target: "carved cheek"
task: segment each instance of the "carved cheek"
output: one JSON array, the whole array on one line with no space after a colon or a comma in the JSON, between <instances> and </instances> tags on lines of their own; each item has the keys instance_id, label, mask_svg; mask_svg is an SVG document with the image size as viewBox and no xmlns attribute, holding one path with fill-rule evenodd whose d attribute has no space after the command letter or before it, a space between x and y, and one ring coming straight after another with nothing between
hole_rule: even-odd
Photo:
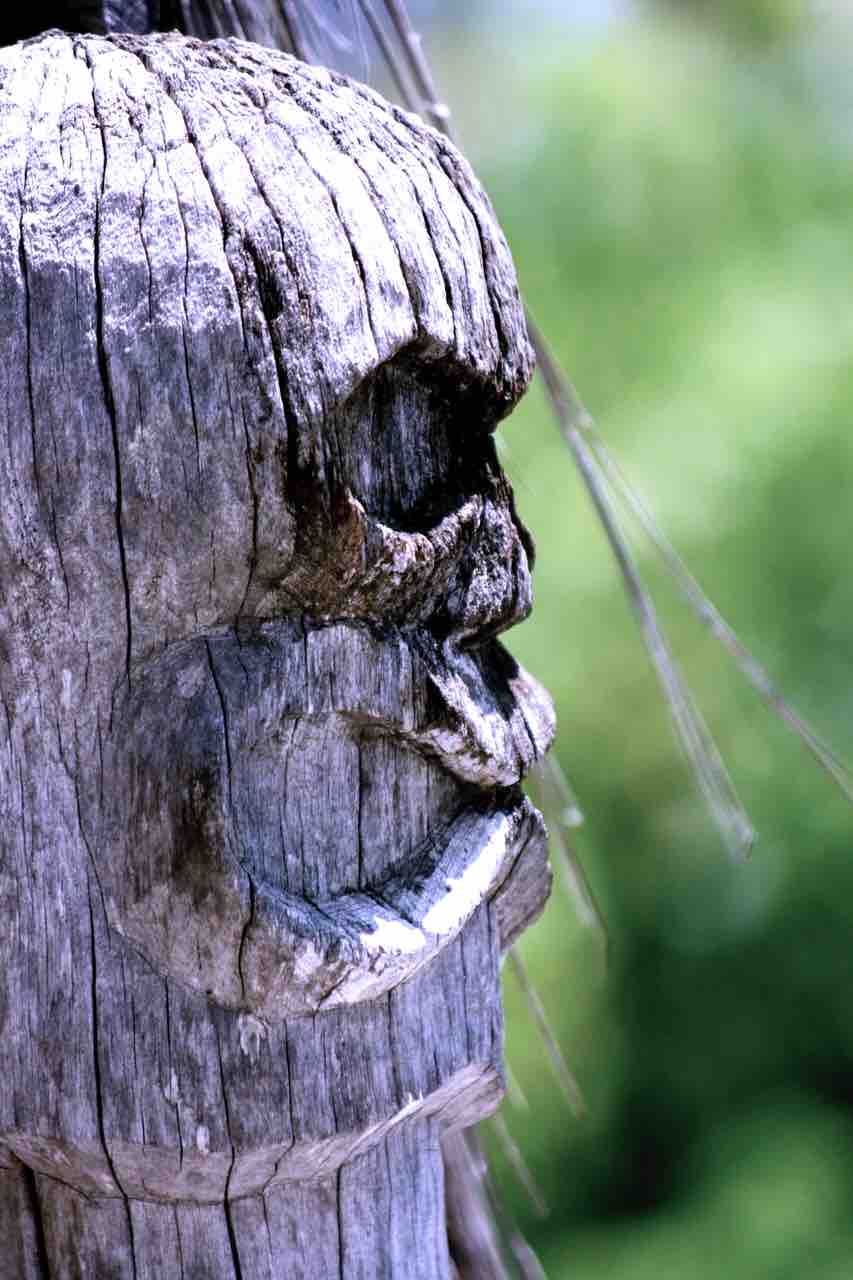
<instances>
[{"instance_id":1,"label":"carved cheek","mask_svg":"<svg viewBox=\"0 0 853 1280\"><path fill-rule=\"evenodd\" d=\"M495 897L502 937L506 944L541 907L549 886L540 819L515 786L536 751L546 746L551 724L540 715L545 696L519 674L460 658L457 667L421 636L343 623L306 630L299 623L265 623L240 641L231 633L178 645L137 674L133 688L116 710L103 761L110 781L100 824L97 855L111 923L159 970L228 1007L247 1009L269 1020L376 997L409 977L450 942L480 903ZM539 747L529 739L530 723L541 728Z\"/></svg>"}]
</instances>

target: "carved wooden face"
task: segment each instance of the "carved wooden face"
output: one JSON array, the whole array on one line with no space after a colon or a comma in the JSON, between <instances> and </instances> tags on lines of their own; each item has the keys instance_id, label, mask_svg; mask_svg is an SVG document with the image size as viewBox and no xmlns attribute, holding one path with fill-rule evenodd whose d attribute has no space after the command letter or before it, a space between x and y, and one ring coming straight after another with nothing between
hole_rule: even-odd
<instances>
[{"instance_id":1,"label":"carved wooden face","mask_svg":"<svg viewBox=\"0 0 853 1280\"><path fill-rule=\"evenodd\" d=\"M506 880L532 834L533 814L513 788L550 739L549 700L492 639L530 610L529 539L519 522L489 434L529 376L530 359L509 258L488 206L459 157L434 136L363 98L351 113L319 76L284 60L280 76L253 65L251 50L206 53L205 78L168 83L170 44L162 42L144 58L152 73L133 91L120 78L141 69L130 51L103 54L107 160L98 227L106 371L119 438L123 567L128 593L131 669L113 702L104 756L107 778L95 840L110 920L161 971L222 1003L273 1019L379 995L422 966ZM137 170L119 163L141 141L150 150ZM133 213L138 253L125 239Z\"/></svg>"},{"instance_id":2,"label":"carved wooden face","mask_svg":"<svg viewBox=\"0 0 853 1280\"><path fill-rule=\"evenodd\" d=\"M33 405L31 430L18 441L4 536L35 550L7 589L12 670L33 717L54 704L64 725L56 777L74 782L65 803L111 925L157 974L216 1007L273 1025L287 1018L376 1000L433 962L488 900L504 946L539 911L549 888L540 820L518 790L524 771L547 749L554 726L550 701L493 638L530 610L529 543L495 456L491 432L526 387L532 362L510 257L488 202L462 159L443 139L358 86L247 45L120 38L77 42L54 33L10 59L5 92L27 160L22 232L8 216L3 231L8 273L4 403Z\"/></svg>"}]
</instances>

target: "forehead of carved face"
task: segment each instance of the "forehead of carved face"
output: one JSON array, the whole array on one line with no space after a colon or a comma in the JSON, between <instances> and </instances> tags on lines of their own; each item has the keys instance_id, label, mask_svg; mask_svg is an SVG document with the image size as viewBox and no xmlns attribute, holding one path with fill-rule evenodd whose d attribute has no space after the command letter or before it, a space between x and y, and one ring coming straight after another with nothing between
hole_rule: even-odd
<instances>
[{"instance_id":1,"label":"forehead of carved face","mask_svg":"<svg viewBox=\"0 0 853 1280\"><path fill-rule=\"evenodd\" d=\"M0 158L22 192L19 217L3 208L7 293L5 395L30 406L31 436L11 461L20 508L4 518L41 527L45 614L70 700L103 696L111 711L104 765L114 784L90 799L101 847L110 849L113 921L161 968L229 1005L287 1008L282 955L307 954L293 1008L319 1007L337 991L375 991L363 973L382 970L366 937L418 964L506 879L529 839L531 817L515 788L553 732L549 700L491 638L530 610L529 542L496 459L490 432L527 386L532 362L510 256L489 204L464 161L444 140L360 86L248 45L50 35L15 53L2 86L13 141Z\"/></svg>"},{"instance_id":2,"label":"forehead of carved face","mask_svg":"<svg viewBox=\"0 0 853 1280\"><path fill-rule=\"evenodd\" d=\"M11 142L1 160L21 192L20 208L4 209L8 276L6 391L32 410L31 452L29 484L16 484L62 552L69 605L102 588L109 608L80 610L76 626L109 648L110 617L133 662L205 628L299 611L327 617L430 618L446 634L499 630L529 609L528 542L514 515L510 493L495 461L489 432L527 386L531 357L509 254L487 201L463 161L443 140L356 85L241 45L52 36L7 53L4 114Z\"/></svg>"}]
</instances>

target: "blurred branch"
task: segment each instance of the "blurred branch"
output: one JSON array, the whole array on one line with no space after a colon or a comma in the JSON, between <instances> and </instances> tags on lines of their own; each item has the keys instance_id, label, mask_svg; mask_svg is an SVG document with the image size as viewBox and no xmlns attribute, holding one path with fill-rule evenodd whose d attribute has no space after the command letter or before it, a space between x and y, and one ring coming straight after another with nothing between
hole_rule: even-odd
<instances>
[{"instance_id":1,"label":"blurred branch","mask_svg":"<svg viewBox=\"0 0 853 1280\"><path fill-rule=\"evenodd\" d=\"M609 542L645 644L669 708L676 733L726 847L735 858L745 858L754 843L755 834L711 734L683 676L659 620L657 612L621 530L604 477L583 436L592 423L572 384L559 369L541 333L531 324L531 334L548 395L563 438L570 449Z\"/></svg>"},{"instance_id":2,"label":"blurred branch","mask_svg":"<svg viewBox=\"0 0 853 1280\"><path fill-rule=\"evenodd\" d=\"M798 737L847 798L853 803L853 777L850 770L832 748L786 700L764 667L742 642L737 634L708 597L695 577L659 528L649 508L636 489L627 479L601 437L588 421L584 428L591 447L610 481L651 542L676 586L698 619L730 655L745 678L779 717Z\"/></svg>"},{"instance_id":3,"label":"blurred branch","mask_svg":"<svg viewBox=\"0 0 853 1280\"><path fill-rule=\"evenodd\" d=\"M518 946L512 946L507 953L510 966L522 991L547 1051L556 1077L571 1110L577 1119L586 1115L586 1106L579 1086L570 1069L551 1029L546 1011L518 951Z\"/></svg>"},{"instance_id":4,"label":"blurred branch","mask_svg":"<svg viewBox=\"0 0 853 1280\"><path fill-rule=\"evenodd\" d=\"M412 25L404 0L384 0L386 10L403 48L413 80L422 99L424 112L429 122L442 132L451 137L450 114L448 106L439 100L437 88L428 60L423 52L421 38Z\"/></svg>"},{"instance_id":5,"label":"blurred branch","mask_svg":"<svg viewBox=\"0 0 853 1280\"><path fill-rule=\"evenodd\" d=\"M409 110L416 113L420 111L417 88L413 80L406 59L400 56L374 9L372 0L358 0L359 7L367 22L376 45L388 68L400 96L402 104Z\"/></svg>"},{"instance_id":6,"label":"blurred branch","mask_svg":"<svg viewBox=\"0 0 853 1280\"><path fill-rule=\"evenodd\" d=\"M487 1161L475 1130L447 1134L442 1143L445 1164L448 1229L452 1258L459 1280L512 1280L506 1255L510 1255L518 1280L546 1280L545 1274L535 1254L523 1237L504 1203L498 1196L491 1179Z\"/></svg>"}]
</instances>

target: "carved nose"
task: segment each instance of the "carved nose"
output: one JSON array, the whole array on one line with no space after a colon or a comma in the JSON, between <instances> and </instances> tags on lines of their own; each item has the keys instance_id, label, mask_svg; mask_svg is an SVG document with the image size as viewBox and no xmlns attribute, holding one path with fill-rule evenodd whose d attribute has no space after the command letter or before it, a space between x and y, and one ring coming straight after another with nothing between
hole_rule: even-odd
<instances>
[{"instance_id":1,"label":"carved nose","mask_svg":"<svg viewBox=\"0 0 853 1280\"><path fill-rule=\"evenodd\" d=\"M496 502L489 496L483 502L481 514L475 534L456 567L446 600L442 607L444 628L449 637L464 645L476 644L496 635L526 618L532 607L532 583L528 553L530 541L510 505ZM441 630L443 620L437 617L435 629Z\"/></svg>"},{"instance_id":2,"label":"carved nose","mask_svg":"<svg viewBox=\"0 0 853 1280\"><path fill-rule=\"evenodd\" d=\"M269 584L267 599L255 608L268 616L290 612L295 598L305 613L314 616L374 620L378 618L401 625L425 623L436 638L467 645L495 635L527 617L532 606L531 540L515 513L510 493L475 494L431 527L413 532L395 528L369 513L348 488L339 496L331 518L311 527L286 576Z\"/></svg>"}]
</instances>

